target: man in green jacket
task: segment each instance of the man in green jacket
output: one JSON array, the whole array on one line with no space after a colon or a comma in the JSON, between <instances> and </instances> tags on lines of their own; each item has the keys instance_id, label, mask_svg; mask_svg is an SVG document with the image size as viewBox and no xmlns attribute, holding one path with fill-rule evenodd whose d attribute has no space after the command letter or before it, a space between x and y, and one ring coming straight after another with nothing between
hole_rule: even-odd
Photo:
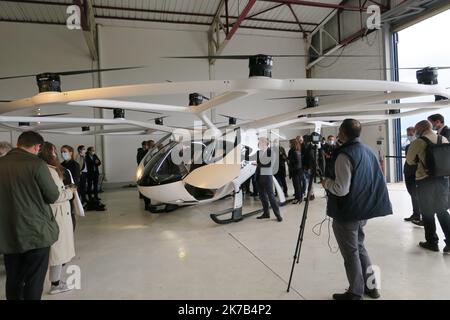
<instances>
[{"instance_id":1,"label":"man in green jacket","mask_svg":"<svg viewBox=\"0 0 450 320\"><path fill-rule=\"evenodd\" d=\"M44 140L41 135L35 132L29 131L21 134L18 139L17 147L0 159L0 254L4 254L4 259L7 278L6 283L6 299L11 300L23 299L37 300L41 299L44 282L48 266L50 246L58 240L59 230L49 205L55 202L59 196L59 191L52 178L47 164L36 156Z\"/></svg>"}]
</instances>

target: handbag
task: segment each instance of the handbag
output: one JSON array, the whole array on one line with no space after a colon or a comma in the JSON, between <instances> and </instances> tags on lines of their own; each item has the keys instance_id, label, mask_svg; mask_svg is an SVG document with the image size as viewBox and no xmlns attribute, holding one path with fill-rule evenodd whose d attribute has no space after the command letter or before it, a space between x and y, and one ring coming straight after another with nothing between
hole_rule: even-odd
<instances>
[{"instance_id":1,"label":"handbag","mask_svg":"<svg viewBox=\"0 0 450 320\"><path fill-rule=\"evenodd\" d=\"M76 215L83 217L85 217L85 213L81 200L77 191L76 189L73 193L73 198L71 202L71 206L72 205ZM74 184L73 176L72 175L70 171L71 170L67 170L68 174L69 173L72 185L73 184Z\"/></svg>"},{"instance_id":2,"label":"handbag","mask_svg":"<svg viewBox=\"0 0 450 320\"><path fill-rule=\"evenodd\" d=\"M85 216L85 214L83 206L80 198L77 191L74 191L73 194L73 199L72 204L76 215L83 217Z\"/></svg>"}]
</instances>

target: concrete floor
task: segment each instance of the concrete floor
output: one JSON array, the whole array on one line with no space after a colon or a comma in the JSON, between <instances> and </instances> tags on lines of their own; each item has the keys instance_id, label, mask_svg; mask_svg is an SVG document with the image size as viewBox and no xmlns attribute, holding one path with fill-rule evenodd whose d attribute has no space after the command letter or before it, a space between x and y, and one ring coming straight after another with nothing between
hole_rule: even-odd
<instances>
[{"instance_id":1,"label":"concrete floor","mask_svg":"<svg viewBox=\"0 0 450 320\"><path fill-rule=\"evenodd\" d=\"M118 189L105 192L101 196L108 207L107 212L89 212L87 217L79 218L76 234L76 258L71 262L81 268L81 289L53 296L44 294L44 299L330 299L332 293L344 291L347 286L343 262L332 234L330 241L333 252L328 247L328 222L324 223L320 237L314 234L311 228L325 218L325 201L322 190L317 186L316 200L311 203L300 263L295 268L291 291L286 293L293 254L297 238L303 205L289 205L282 208L284 222L278 223L275 219L260 221L252 217L240 222L227 225L217 225L209 217L209 213L229 207L232 200L226 199L209 205L187 208L164 214L152 214L145 212L135 189ZM389 185L391 199L395 212L393 216L371 220L366 227L366 245L373 261L381 269L381 291L383 299L449 299L450 256L445 256L441 253L426 252L417 245L424 237L422 228L403 222L403 218L411 213L409 197L402 184ZM246 211L259 207L259 203L247 198ZM0 275L0 298L4 300L4 271Z\"/></svg>"}]
</instances>

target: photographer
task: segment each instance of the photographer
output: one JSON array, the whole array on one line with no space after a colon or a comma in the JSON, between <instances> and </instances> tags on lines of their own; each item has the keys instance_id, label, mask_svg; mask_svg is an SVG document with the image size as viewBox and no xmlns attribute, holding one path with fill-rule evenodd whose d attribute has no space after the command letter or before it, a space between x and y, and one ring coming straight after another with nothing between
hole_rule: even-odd
<instances>
[{"instance_id":1,"label":"photographer","mask_svg":"<svg viewBox=\"0 0 450 320\"><path fill-rule=\"evenodd\" d=\"M333 300L361 300L364 293L373 298L380 297L375 282L368 287L367 281L372 275L371 268L372 264L364 245L365 234L363 229L369 219L392 214L392 209L385 180L377 158L371 149L360 142L361 125L356 119L345 119L339 129L339 139L343 144L335 152L335 174L334 179L326 179L321 183L328 192L327 215L333 218L333 230L345 263L346 274L350 285L348 291L342 294L333 294Z\"/></svg>"}]
</instances>

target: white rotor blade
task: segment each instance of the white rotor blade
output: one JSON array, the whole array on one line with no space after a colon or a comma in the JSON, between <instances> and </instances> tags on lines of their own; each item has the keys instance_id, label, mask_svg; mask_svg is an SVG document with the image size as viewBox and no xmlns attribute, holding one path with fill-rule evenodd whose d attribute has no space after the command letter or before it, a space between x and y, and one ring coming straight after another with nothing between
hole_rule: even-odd
<instances>
[{"instance_id":1,"label":"white rotor blade","mask_svg":"<svg viewBox=\"0 0 450 320\"><path fill-rule=\"evenodd\" d=\"M450 91L439 85L426 85L376 80L334 79L282 79L260 78L252 78L236 80L221 80L161 83L95 88L63 92L44 92L29 98L14 101L0 104L0 113L27 108L40 105L59 103L67 103L76 101L100 99L110 99L153 95L184 94L195 92L203 92L250 91L252 90L259 91L275 90L286 91L323 90L331 91L360 91L383 92L409 92L413 94L419 94L439 95L450 98Z\"/></svg>"},{"instance_id":2,"label":"white rotor blade","mask_svg":"<svg viewBox=\"0 0 450 320\"><path fill-rule=\"evenodd\" d=\"M81 101L69 102L68 105L75 106L101 107L104 108L117 108L126 110L143 111L164 111L185 112L189 112L189 107L168 105L157 104L141 102L124 101L116 100L95 99L93 100L87 100Z\"/></svg>"},{"instance_id":3,"label":"white rotor blade","mask_svg":"<svg viewBox=\"0 0 450 320\"><path fill-rule=\"evenodd\" d=\"M161 125L157 125L139 121L128 120L124 119L102 119L80 118L68 118L46 117L31 117L9 116L0 116L0 123L28 122L31 123L31 122L35 123L39 122L50 123L65 123L70 124L93 125L131 125L143 128L152 129L159 131L170 132L171 134L174 130L174 128L166 126Z\"/></svg>"},{"instance_id":4,"label":"white rotor blade","mask_svg":"<svg viewBox=\"0 0 450 320\"><path fill-rule=\"evenodd\" d=\"M109 129L101 130L77 131L67 131L45 130L40 132L45 133L60 134L73 135L114 135L112 134L119 135L134 135L151 134L155 131L153 130L142 130L138 128L123 128L119 129Z\"/></svg>"}]
</instances>

